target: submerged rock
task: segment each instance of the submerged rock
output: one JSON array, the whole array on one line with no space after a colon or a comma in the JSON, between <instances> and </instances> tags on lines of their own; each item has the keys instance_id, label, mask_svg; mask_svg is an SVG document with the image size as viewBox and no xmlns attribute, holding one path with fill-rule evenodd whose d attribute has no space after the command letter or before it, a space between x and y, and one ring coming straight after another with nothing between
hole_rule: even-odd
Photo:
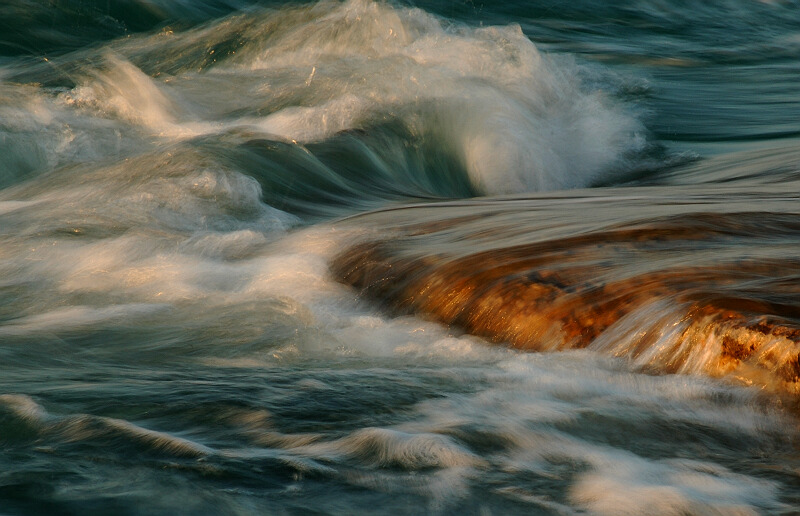
<instances>
[{"instance_id":1,"label":"submerged rock","mask_svg":"<svg viewBox=\"0 0 800 516\"><path fill-rule=\"evenodd\" d=\"M396 238L362 242L341 253L331 264L335 277L361 290L361 295L381 302L392 310L424 314L473 334L526 351L543 351L590 348L629 358L637 366L651 371L731 376L740 381L800 393L800 307L775 301L776 297L747 288L757 278L785 278L797 273L798 264L792 260L765 262L741 260L713 266L701 262L691 266L691 253L686 253L687 242L697 250L719 235L721 223L715 220L716 229L704 232L688 226L681 228L672 223L648 228L621 229L561 240L501 247L484 251L428 254L419 242L420 235L446 235L451 226L419 227ZM669 267L648 260L654 250L667 254L670 248L679 249L689 258Z\"/></svg>"}]
</instances>

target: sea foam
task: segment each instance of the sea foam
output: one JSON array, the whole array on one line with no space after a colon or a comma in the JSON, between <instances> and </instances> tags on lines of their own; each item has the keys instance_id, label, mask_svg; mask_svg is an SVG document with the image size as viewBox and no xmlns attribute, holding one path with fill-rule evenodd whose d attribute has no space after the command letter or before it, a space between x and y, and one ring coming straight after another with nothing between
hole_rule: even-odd
<instances>
[{"instance_id":1,"label":"sea foam","mask_svg":"<svg viewBox=\"0 0 800 516\"><path fill-rule=\"evenodd\" d=\"M297 21L286 15L293 28L268 39L262 47L248 43L233 61L285 79L270 82L269 93L283 95L288 87L302 97L303 109L291 106L272 111L261 124L285 138L307 141L329 137L332 132L362 127L380 117L398 116L417 133L432 133L460 157L475 187L490 194L586 186L630 166L625 160L644 148L644 129L635 117L606 94L582 84L580 66L570 60L543 54L523 33L519 26L476 28L447 24L420 9L404 9L364 0L352 0L342 4L324 3L314 8L320 15Z\"/></svg>"},{"instance_id":2,"label":"sea foam","mask_svg":"<svg viewBox=\"0 0 800 516\"><path fill-rule=\"evenodd\" d=\"M76 86L59 97L70 106L140 128L168 141L225 133L238 126L300 145L322 141L344 131L370 131L388 121L396 121L411 135L425 140L455 159L477 192L495 194L583 187L612 180L633 169L647 147L646 132L632 108L612 96L614 85L604 88L586 80L587 68L570 58L541 52L517 25L473 27L445 21L424 11L365 0L349 0L258 13L252 17L236 16L180 34L133 38L114 44L101 64L84 67Z\"/></svg>"}]
</instances>

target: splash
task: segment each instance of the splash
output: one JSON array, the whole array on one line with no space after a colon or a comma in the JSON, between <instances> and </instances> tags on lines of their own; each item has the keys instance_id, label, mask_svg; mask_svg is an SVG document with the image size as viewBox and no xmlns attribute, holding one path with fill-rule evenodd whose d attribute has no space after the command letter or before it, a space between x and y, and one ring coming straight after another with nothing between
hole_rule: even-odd
<instances>
[{"instance_id":1,"label":"splash","mask_svg":"<svg viewBox=\"0 0 800 516\"><path fill-rule=\"evenodd\" d=\"M234 131L247 131L256 139L276 140L306 146L339 139L343 133L355 136L363 148L328 166L342 182L354 179L347 162L367 162L366 176L377 176L395 168L414 170L413 177L463 175L470 186L469 194L554 190L587 186L616 179L640 166L650 145L634 108L613 97L613 85L587 81L587 69L568 57L546 55L525 35L519 25L474 27L453 23L421 10L365 0L350 0L236 15L184 32L132 37L108 45L101 60L96 53L72 53L31 75L11 76L11 80L58 86L54 104L50 90L34 91L34 97L56 121L78 115L97 118L120 133L120 137L170 142L201 136L220 139ZM465 194L434 187L421 194L452 198ZM390 178L399 191L408 191L408 178L398 174ZM63 163L58 154L49 158L49 165ZM327 170L313 173L324 181Z\"/></svg>"}]
</instances>

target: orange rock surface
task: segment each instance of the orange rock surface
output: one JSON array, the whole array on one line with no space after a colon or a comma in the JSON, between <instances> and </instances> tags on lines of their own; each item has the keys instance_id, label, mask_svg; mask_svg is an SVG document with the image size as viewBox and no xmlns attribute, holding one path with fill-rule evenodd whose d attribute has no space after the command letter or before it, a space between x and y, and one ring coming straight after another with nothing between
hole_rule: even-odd
<instances>
[{"instance_id":1,"label":"orange rock surface","mask_svg":"<svg viewBox=\"0 0 800 516\"><path fill-rule=\"evenodd\" d=\"M524 245L462 256L415 255L395 240L362 243L342 253L332 264L333 273L342 281L359 289L361 294L380 301L393 310L426 314L441 322L494 341L525 350L537 351L597 347L619 356L625 356L646 367L665 372L700 372L714 376L730 375L746 383L775 386L800 394L800 328L794 322L799 310L793 306L747 296L732 296L726 286L745 277L769 272L770 264L744 262L734 265L637 271L608 281L601 272L615 267L615 257L624 256L627 262L654 238L678 238L686 235L650 234L644 231L626 231L603 241L578 238L560 241L557 246L541 244ZM672 306L681 307L682 313L665 321L652 321L626 333L617 328L628 315L664 299ZM597 343L605 332L611 335L604 343Z\"/></svg>"}]
</instances>

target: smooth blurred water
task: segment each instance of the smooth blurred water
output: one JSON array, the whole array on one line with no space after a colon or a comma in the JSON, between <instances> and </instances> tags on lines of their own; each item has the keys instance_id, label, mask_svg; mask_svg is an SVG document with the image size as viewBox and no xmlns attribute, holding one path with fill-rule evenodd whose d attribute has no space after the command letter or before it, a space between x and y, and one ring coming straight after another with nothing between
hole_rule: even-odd
<instances>
[{"instance_id":1,"label":"smooth blurred water","mask_svg":"<svg viewBox=\"0 0 800 516\"><path fill-rule=\"evenodd\" d=\"M293 3L237 0L65 1L11 0L0 6L0 511L4 514L509 514L793 514L800 505L797 402L798 312L798 159L800 4L793 1L507 2L495 5L461 1ZM514 312L494 314L487 334L462 323L443 324L433 281L414 292L415 281L454 270L468 283L496 266L510 286L554 273L570 296L618 282L620 296L647 291L653 277L681 292L652 290L652 297L580 349L561 349L554 334L537 337L542 354L512 349ZM781 325L759 362L717 367L711 353L723 346L719 325L694 329L687 303L721 303L747 320ZM371 242L388 250L384 261L358 261L357 267L389 270L379 282L354 288L333 263Z\"/></svg>"}]
</instances>

